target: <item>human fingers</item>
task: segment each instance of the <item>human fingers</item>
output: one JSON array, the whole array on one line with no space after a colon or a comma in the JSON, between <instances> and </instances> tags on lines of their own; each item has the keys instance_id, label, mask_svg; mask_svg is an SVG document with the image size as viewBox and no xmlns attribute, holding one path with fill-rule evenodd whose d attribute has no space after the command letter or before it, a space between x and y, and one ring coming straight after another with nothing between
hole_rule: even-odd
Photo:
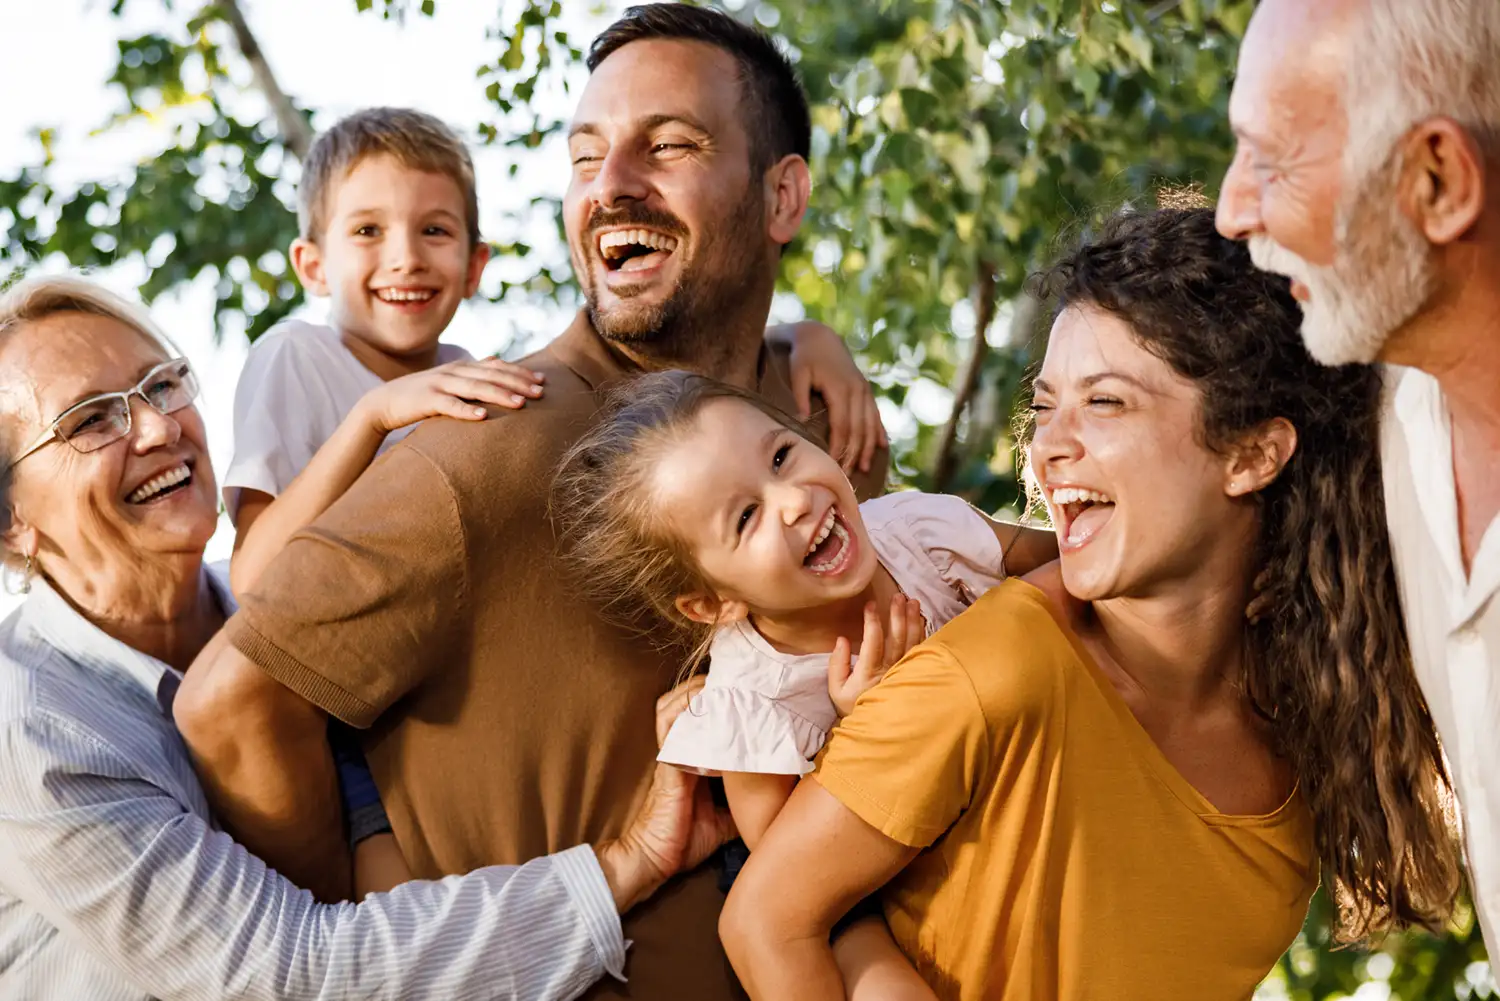
<instances>
[{"instance_id":1,"label":"human fingers","mask_svg":"<svg viewBox=\"0 0 1500 1001\"><path fill-rule=\"evenodd\" d=\"M870 431L868 427L868 413L864 405L865 387L864 380L860 379L858 384L846 394L844 405L849 415L848 422L847 442L844 453L840 458L846 473L853 473L858 467L866 446L866 438Z\"/></svg>"},{"instance_id":2,"label":"human fingers","mask_svg":"<svg viewBox=\"0 0 1500 1001\"><path fill-rule=\"evenodd\" d=\"M892 599L889 611L889 622L886 635L887 641L884 648L881 666L882 670L889 667L902 656L907 648L909 640L908 626L909 622L907 607L910 603L904 595L897 593Z\"/></svg>"},{"instance_id":3,"label":"human fingers","mask_svg":"<svg viewBox=\"0 0 1500 1001\"><path fill-rule=\"evenodd\" d=\"M879 448L886 445L886 434L873 391L867 382L864 404L867 416L867 430L864 447L860 455L859 466L861 472L869 472L876 452Z\"/></svg>"},{"instance_id":4,"label":"human fingers","mask_svg":"<svg viewBox=\"0 0 1500 1001\"><path fill-rule=\"evenodd\" d=\"M844 399L838 394L822 389L829 429L828 453L843 466L849 443L849 427L850 415Z\"/></svg>"},{"instance_id":5,"label":"human fingers","mask_svg":"<svg viewBox=\"0 0 1500 1001\"><path fill-rule=\"evenodd\" d=\"M490 358L476 361L457 363L449 370L451 374L501 386L515 393L531 398L542 396L544 378L542 374L500 359Z\"/></svg>"}]
</instances>

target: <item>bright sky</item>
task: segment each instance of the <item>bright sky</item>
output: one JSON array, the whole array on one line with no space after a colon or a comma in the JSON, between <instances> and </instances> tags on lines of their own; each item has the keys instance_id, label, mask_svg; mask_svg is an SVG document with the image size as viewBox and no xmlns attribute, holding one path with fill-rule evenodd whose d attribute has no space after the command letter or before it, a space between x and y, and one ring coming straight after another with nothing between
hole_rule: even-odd
<instances>
[{"instance_id":1,"label":"bright sky","mask_svg":"<svg viewBox=\"0 0 1500 1001\"><path fill-rule=\"evenodd\" d=\"M404 25L356 12L354 0L253 0L242 5L281 85L301 103L315 108L319 128L360 107L387 104L420 108L445 119L466 134L491 113L475 70L504 51L493 28L517 6L508 0L438 0L436 17L410 16ZM110 0L54 0L28 4L9 0L0 19L6 38L6 59L0 62L0 119L0 177L40 158L32 132L41 126L58 128L56 180L64 184L119 175L166 144L163 132L146 125L119 134L89 136L124 104L119 94L104 85L116 63L116 40L156 30L182 37L185 18L199 6L191 0L178 0L174 15L158 0L129 0L122 19L109 16ZM214 343L211 284L209 280L155 302L152 313L195 364L204 385L199 405L206 417L215 467L223 471L230 461L233 392L248 344L237 337ZM483 229L496 233L502 208L522 204L537 192L557 193L566 151L556 148L532 156L514 181L504 174L504 159L494 151L475 150ZM464 306L445 337L479 354L507 347L515 330L529 330L536 341L545 341L562 328L557 310ZM588 39L625 5L616 1L594 12L594 4L568 0L564 21L578 39ZM133 298L144 268L124 266L98 276L116 291ZM232 536L226 520L208 549L210 558L226 557ZM16 599L0 593L0 616L9 612ZM323 316L323 304L314 302L305 313L314 320ZM555 109L566 115L568 99L552 94ZM44 270L63 270L66 261L44 261ZM532 242L551 239L545 228Z\"/></svg>"}]
</instances>

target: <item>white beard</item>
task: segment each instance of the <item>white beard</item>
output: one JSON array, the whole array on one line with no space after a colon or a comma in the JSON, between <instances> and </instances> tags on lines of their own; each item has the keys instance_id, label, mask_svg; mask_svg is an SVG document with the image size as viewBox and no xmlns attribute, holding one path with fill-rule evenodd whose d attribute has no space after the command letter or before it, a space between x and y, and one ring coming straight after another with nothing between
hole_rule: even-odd
<instances>
[{"instance_id":1,"label":"white beard","mask_svg":"<svg viewBox=\"0 0 1500 1001\"><path fill-rule=\"evenodd\" d=\"M1252 259L1258 268L1294 279L1308 288L1308 300L1298 302L1303 312L1302 336L1309 355L1324 365L1376 362L1391 335L1421 311L1433 292L1437 278L1427 239L1397 210L1394 187L1383 170L1367 176L1347 194L1337 213L1334 264L1323 266L1311 264L1262 233L1249 238Z\"/></svg>"}]
</instances>

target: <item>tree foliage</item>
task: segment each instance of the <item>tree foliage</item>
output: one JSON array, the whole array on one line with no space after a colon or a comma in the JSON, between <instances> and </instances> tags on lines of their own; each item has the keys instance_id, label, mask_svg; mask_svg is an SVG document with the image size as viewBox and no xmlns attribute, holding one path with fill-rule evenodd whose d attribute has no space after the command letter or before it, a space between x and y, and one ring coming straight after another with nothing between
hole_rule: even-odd
<instances>
[{"instance_id":1,"label":"tree foliage","mask_svg":"<svg viewBox=\"0 0 1500 1001\"><path fill-rule=\"evenodd\" d=\"M732 11L779 34L796 60L814 105L813 200L804 234L784 258L782 287L813 316L846 333L895 414L911 415L913 394L953 400L946 416L923 415L896 447L899 480L960 493L991 510L1018 503L1012 406L1044 326L1024 281L1071 236L1123 201L1151 201L1160 185L1201 184L1212 194L1232 149L1225 109L1235 54L1254 0L862 0L858 3L727 0ZM277 85L234 0L212 0L181 19L180 30L121 39L108 89L118 107L100 127L119 130L140 119L170 122L170 142L124 175L64 188L54 185L53 131L39 129L42 159L0 182L3 255L13 270L55 253L85 268L141 259L149 275L140 292L148 300L208 272L216 279L219 332L255 338L302 301L283 252L295 234L292 187L309 117ZM1414 999L1466 999L1488 993L1482 944L1471 915L1462 913L1450 936L1392 935L1373 953L1329 948L1326 903L1318 897L1302 937L1262 989L1267 996L1313 1000L1354 995ZM473 126L476 140L525 156L543 146L564 124L537 112L537 96L576 81L582 45L563 28L561 0L495 0L506 26L476 77L493 113ZM561 245L533 246L518 240L496 245L509 277L492 295L573 302L577 292ZM399 20L433 14L435 0L351 0L367 16ZM538 192L528 213L556 216L560 190ZM127 0L97 14L119 14Z\"/></svg>"}]
</instances>

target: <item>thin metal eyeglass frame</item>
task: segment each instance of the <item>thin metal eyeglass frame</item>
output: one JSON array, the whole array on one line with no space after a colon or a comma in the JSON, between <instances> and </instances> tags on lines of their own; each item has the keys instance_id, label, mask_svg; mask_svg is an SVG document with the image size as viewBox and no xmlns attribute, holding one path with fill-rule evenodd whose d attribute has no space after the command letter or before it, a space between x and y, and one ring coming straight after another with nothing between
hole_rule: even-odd
<instances>
[{"instance_id":1,"label":"thin metal eyeglass frame","mask_svg":"<svg viewBox=\"0 0 1500 1001\"><path fill-rule=\"evenodd\" d=\"M66 417L78 409L112 399L122 399L125 405L126 424L119 437L99 446L103 448L128 436L133 428L133 415L129 404L131 396L139 396L148 406L165 416L190 406L197 397L200 387L190 362L185 358L178 357L164 362L152 368L135 386L128 390L99 394L80 401L67 408L50 423L47 430L7 466L8 471L21 461L53 441L61 441L83 454L99 449L82 450L58 432L58 428ZM171 410L161 410L145 395L144 388L164 370L177 366L186 366L186 376L192 379L194 391L184 404Z\"/></svg>"}]
</instances>

